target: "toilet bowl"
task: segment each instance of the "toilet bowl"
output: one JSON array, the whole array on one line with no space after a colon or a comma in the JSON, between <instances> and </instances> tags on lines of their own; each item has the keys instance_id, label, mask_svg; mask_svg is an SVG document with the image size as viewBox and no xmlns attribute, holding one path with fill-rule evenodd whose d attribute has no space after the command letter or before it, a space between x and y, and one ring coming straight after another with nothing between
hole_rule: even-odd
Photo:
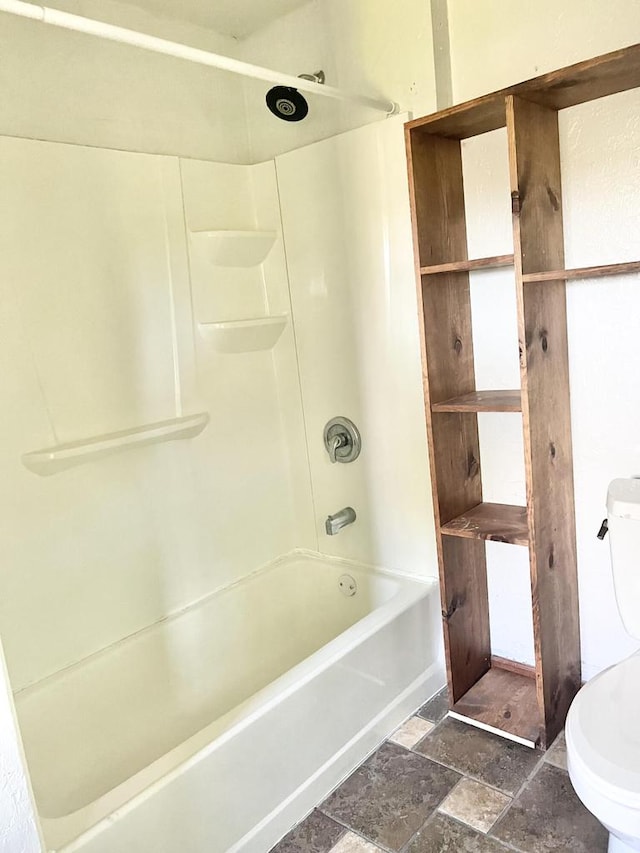
<instances>
[{"instance_id":1,"label":"toilet bowl","mask_svg":"<svg viewBox=\"0 0 640 853\"><path fill-rule=\"evenodd\" d=\"M586 807L610 831L609 853L626 853L640 850L640 651L601 673L582 687L571 706L566 722L567 759L570 779L578 796Z\"/></svg>"},{"instance_id":2,"label":"toilet bowl","mask_svg":"<svg viewBox=\"0 0 640 853\"><path fill-rule=\"evenodd\" d=\"M567 759L570 778L576 792L584 804L610 832L609 853L627 853L640 850L640 650L627 659L609 668L588 682L577 694L570 708L566 722ZM603 523L598 537L602 539L608 528L612 571L617 604L622 622L629 635L640 642L640 570L637 563L640 550L640 478L612 480L607 493L607 522Z\"/></svg>"}]
</instances>

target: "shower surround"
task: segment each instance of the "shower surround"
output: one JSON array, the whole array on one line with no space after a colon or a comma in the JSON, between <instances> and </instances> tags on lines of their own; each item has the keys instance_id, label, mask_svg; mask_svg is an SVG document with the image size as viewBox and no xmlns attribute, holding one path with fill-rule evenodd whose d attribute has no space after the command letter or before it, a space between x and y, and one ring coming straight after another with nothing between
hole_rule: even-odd
<instances>
[{"instance_id":1,"label":"shower surround","mask_svg":"<svg viewBox=\"0 0 640 853\"><path fill-rule=\"evenodd\" d=\"M10 367L4 378L1 459L12 498L5 503L7 557L0 611L0 631L47 850L114 851L141 841L180 805L195 853L206 837L209 850L264 850L360 761L394 726L442 683L435 568L421 419L421 387L400 115L251 167L0 137L0 183L3 188L0 356ZM242 754L269 767L269 750L260 759L254 744L288 736L324 703L333 710L307 752L280 747L282 784L247 812L240 798ZM350 416L362 432L363 452L352 465L332 465L323 443L323 425L336 415ZM234 763L239 773L222 811L238 818L223 836L204 821L206 799ZM325 535L326 516L346 505L355 507L358 520L332 537ZM68 785L49 785L51 749L67 757ZM210 658L237 686L224 696L219 678L205 679L201 662ZM344 600L337 581L344 572L358 578L356 598ZM90 734L101 719L119 721L102 743ZM90 679L106 668L110 690L96 691ZM257 650L275 663L254 679ZM242 630L247 620L265 628L249 643ZM134 697L143 682L143 695L161 697L146 710ZM277 632L296 623L301 631L279 644ZM193 793L203 809L192 814L183 804ZM110 755L81 763L96 747ZM403 412L402 441L396 441L398 412ZM326 628L310 630L316 617Z\"/></svg>"}]
</instances>

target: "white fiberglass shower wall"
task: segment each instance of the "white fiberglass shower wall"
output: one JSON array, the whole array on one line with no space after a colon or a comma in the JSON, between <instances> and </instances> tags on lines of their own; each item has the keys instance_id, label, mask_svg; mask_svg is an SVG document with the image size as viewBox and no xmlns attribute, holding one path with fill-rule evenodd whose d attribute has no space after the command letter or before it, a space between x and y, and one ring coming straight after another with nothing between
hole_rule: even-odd
<instances>
[{"instance_id":1,"label":"white fiberglass shower wall","mask_svg":"<svg viewBox=\"0 0 640 853\"><path fill-rule=\"evenodd\" d=\"M1 576L0 637L7 662L6 698L23 691L152 626L298 548L427 578L436 574L422 418L419 357L401 115L338 135L334 132L359 122L336 107L330 137L300 149L302 139L280 122L266 136L259 164L250 153L268 114L245 118L241 80L77 34L58 33L0 15L0 32L13 46L4 67L13 84L0 109L0 328L0 400L7 415L0 424L4 558ZM207 30L168 24L123 4L100 4L103 18L249 59L259 59L260 38L242 44ZM352 416L363 436L363 456L353 465L331 465L322 442L322 428L330 416ZM169 650L187 691L190 661L199 655L196 636ZM331 539L323 531L326 515L348 505L355 507L358 521ZM0 805L0 824L15 827L13 793L25 807L24 785L19 780ZM440 650L435 639L428 653L435 663ZM16 742L2 716L2 736Z\"/></svg>"}]
</instances>

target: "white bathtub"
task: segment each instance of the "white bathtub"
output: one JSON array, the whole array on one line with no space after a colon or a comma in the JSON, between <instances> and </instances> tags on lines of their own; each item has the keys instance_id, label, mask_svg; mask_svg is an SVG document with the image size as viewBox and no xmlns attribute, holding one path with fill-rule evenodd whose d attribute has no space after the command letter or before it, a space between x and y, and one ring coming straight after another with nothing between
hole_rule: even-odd
<instances>
[{"instance_id":1,"label":"white bathtub","mask_svg":"<svg viewBox=\"0 0 640 853\"><path fill-rule=\"evenodd\" d=\"M16 707L47 850L94 853L264 853L444 681L439 652L439 605L437 586L305 552L294 552L229 588L15 695ZM356 594L348 598L339 585L344 574L356 581Z\"/></svg>"}]
</instances>

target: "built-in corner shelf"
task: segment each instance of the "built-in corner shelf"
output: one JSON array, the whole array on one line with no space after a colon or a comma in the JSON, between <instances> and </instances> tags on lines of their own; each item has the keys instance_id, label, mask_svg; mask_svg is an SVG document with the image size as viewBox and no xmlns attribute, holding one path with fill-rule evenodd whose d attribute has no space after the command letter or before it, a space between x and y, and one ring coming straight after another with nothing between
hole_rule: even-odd
<instances>
[{"instance_id":1,"label":"built-in corner shelf","mask_svg":"<svg viewBox=\"0 0 640 853\"><path fill-rule=\"evenodd\" d=\"M212 265L224 267L249 268L262 264L271 250L277 237L277 233L273 231L199 231L191 232L191 239L193 244Z\"/></svg>"},{"instance_id":2,"label":"built-in corner shelf","mask_svg":"<svg viewBox=\"0 0 640 853\"><path fill-rule=\"evenodd\" d=\"M269 350L273 348L287 325L288 315L274 315L271 316L234 321L207 323L199 323L199 331L201 338L219 353L242 353Z\"/></svg>"},{"instance_id":3,"label":"built-in corner shelf","mask_svg":"<svg viewBox=\"0 0 640 853\"><path fill-rule=\"evenodd\" d=\"M25 454L22 458L23 465L31 471L41 476L46 476L135 447L181 439L193 438L202 432L209 421L209 416L206 412L145 425L137 428L110 433L59 445Z\"/></svg>"}]
</instances>

